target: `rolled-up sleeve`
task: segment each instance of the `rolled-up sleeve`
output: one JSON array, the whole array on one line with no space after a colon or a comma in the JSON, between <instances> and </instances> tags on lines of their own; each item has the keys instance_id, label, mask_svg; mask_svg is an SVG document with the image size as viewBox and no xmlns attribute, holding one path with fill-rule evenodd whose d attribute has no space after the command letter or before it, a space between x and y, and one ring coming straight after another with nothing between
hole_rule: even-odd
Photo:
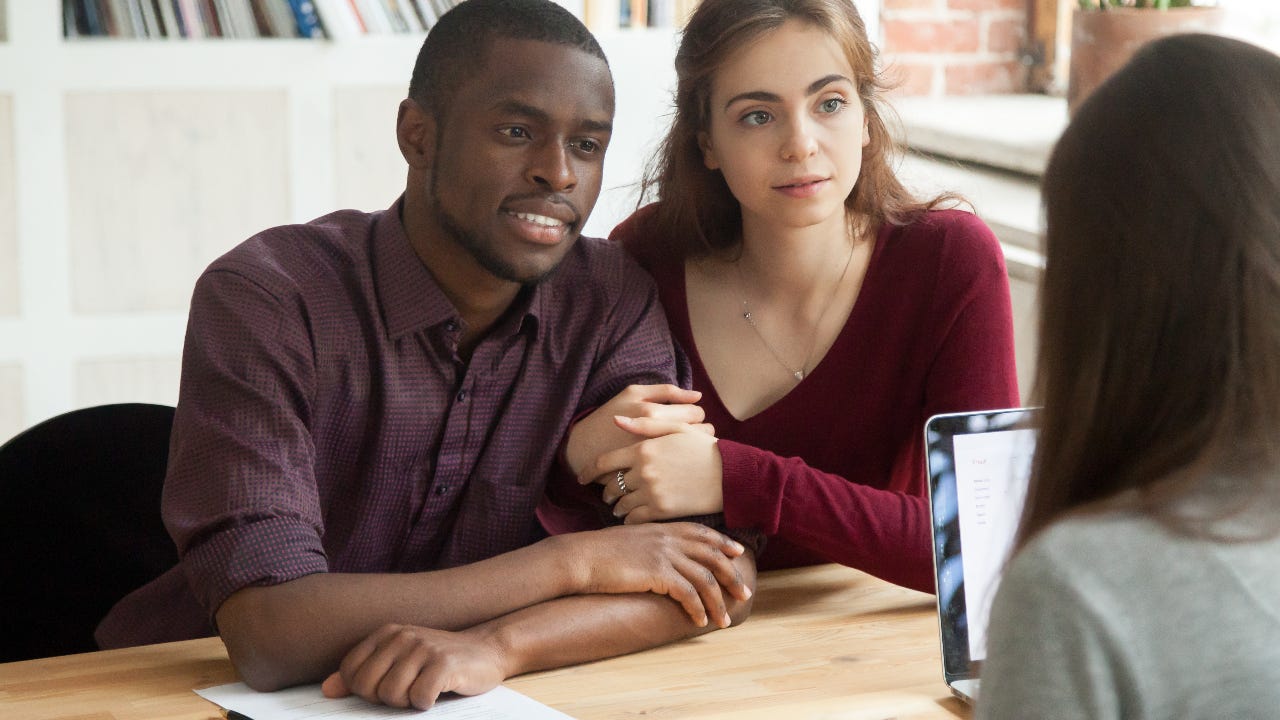
<instances>
[{"instance_id":1,"label":"rolled-up sleeve","mask_svg":"<svg viewBox=\"0 0 1280 720\"><path fill-rule=\"evenodd\" d=\"M328 569L322 543L323 521L314 471L315 449L309 429L315 382L315 361L305 307L286 286L272 287L269 281L224 268L207 271L198 281L193 298L184 353L181 396L177 408L162 509L166 525L177 543L184 572L197 599L211 617L228 596L247 586L275 584Z\"/></svg>"}]
</instances>

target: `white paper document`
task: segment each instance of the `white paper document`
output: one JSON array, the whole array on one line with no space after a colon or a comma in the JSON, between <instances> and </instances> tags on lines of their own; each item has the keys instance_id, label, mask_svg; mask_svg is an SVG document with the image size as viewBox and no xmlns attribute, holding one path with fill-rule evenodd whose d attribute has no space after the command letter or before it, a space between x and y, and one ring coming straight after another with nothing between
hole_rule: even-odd
<instances>
[{"instance_id":1,"label":"white paper document","mask_svg":"<svg viewBox=\"0 0 1280 720\"><path fill-rule=\"evenodd\" d=\"M409 717L462 720L573 720L569 716L502 685L482 695L466 697L449 695L442 697L430 710L401 709L375 705L355 696L339 699L330 699L323 696L318 685L301 686L271 693L260 693L241 683L234 683L194 691L199 695L225 709L237 712L252 720L306 720L312 718L341 718L345 720L358 720Z\"/></svg>"}]
</instances>

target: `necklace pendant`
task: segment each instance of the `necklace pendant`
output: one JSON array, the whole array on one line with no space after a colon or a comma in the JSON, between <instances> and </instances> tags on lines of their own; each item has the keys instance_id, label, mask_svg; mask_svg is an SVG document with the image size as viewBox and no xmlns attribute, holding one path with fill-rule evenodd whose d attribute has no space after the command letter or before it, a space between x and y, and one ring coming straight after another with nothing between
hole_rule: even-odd
<instances>
[{"instance_id":1,"label":"necklace pendant","mask_svg":"<svg viewBox=\"0 0 1280 720\"><path fill-rule=\"evenodd\" d=\"M796 370L793 374L794 378L798 381L802 381L805 376L804 370Z\"/></svg>"}]
</instances>

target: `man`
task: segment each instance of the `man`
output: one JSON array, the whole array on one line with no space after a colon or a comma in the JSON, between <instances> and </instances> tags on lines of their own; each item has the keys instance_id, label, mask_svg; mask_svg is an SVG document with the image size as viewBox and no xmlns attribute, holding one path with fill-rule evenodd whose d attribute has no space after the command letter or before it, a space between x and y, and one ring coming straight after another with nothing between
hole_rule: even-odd
<instances>
[{"instance_id":1,"label":"man","mask_svg":"<svg viewBox=\"0 0 1280 720\"><path fill-rule=\"evenodd\" d=\"M577 236L598 195L614 109L612 80L602 51L581 22L548 0L469 0L443 16L424 44L397 121L397 138L409 168L405 195L385 213L344 212L258 234L211 265L197 283L192 305L164 502L165 519L182 555L179 567L120 602L98 629L103 646L195 637L219 631L244 682L263 690L328 678L324 690L396 705L429 706L440 691L481 692L510 675L634 651L744 617L754 577L754 558L733 540L694 522L618 528L542 540L534 511L571 420L600 407L576 426L565 452L579 458L624 440L610 420L625 403L656 419L696 423L691 394L676 389L672 345L651 282L614 247Z\"/></svg>"}]
</instances>

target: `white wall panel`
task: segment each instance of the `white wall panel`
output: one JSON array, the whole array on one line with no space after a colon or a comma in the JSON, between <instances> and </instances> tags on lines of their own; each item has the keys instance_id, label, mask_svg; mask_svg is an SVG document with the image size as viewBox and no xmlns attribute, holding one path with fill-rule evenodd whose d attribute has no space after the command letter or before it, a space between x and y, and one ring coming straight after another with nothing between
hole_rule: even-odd
<instances>
[{"instance_id":1,"label":"white wall panel","mask_svg":"<svg viewBox=\"0 0 1280 720\"><path fill-rule=\"evenodd\" d=\"M12 111L12 97L0 94L0 316L16 316L19 312L19 262L15 216L15 165ZM0 7L0 17L3 17L3 7Z\"/></svg>"},{"instance_id":2,"label":"white wall panel","mask_svg":"<svg viewBox=\"0 0 1280 720\"><path fill-rule=\"evenodd\" d=\"M290 221L285 95L284 91L237 91L71 93L65 101L70 245L74 310L79 313L182 311L187 307L193 280L209 262L256 231Z\"/></svg>"},{"instance_id":3,"label":"white wall panel","mask_svg":"<svg viewBox=\"0 0 1280 720\"><path fill-rule=\"evenodd\" d=\"M76 388L76 404L83 407L112 403L133 402L144 402L173 405L177 402L180 371L180 357L122 357L81 361L77 367Z\"/></svg>"},{"instance_id":4,"label":"white wall panel","mask_svg":"<svg viewBox=\"0 0 1280 720\"><path fill-rule=\"evenodd\" d=\"M395 134L397 108L407 91L407 84L379 87L338 87L333 91L334 137L334 182L337 196L335 208L354 208L369 211L387 208L404 191L407 166L399 150Z\"/></svg>"},{"instance_id":5,"label":"white wall panel","mask_svg":"<svg viewBox=\"0 0 1280 720\"><path fill-rule=\"evenodd\" d=\"M0 445L18 433L25 427L22 367L17 364L0 364Z\"/></svg>"}]
</instances>

